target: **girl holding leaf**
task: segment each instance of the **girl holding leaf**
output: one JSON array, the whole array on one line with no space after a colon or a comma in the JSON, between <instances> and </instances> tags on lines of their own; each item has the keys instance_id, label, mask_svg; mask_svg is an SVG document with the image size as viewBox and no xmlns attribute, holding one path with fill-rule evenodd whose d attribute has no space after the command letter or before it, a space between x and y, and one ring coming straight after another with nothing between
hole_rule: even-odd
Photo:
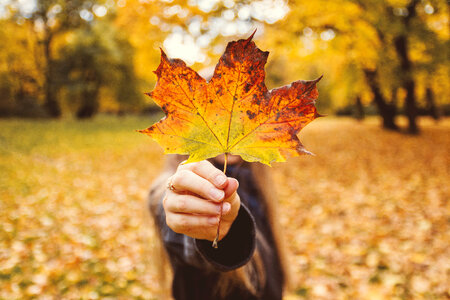
<instances>
[{"instance_id":1,"label":"girl holding leaf","mask_svg":"<svg viewBox=\"0 0 450 300\"><path fill-rule=\"evenodd\" d=\"M287 278L286 262L276 215L276 202L271 179L266 166L244 162L239 156L232 156L228 158L227 177L223 173L223 157L189 164L179 164L187 157L179 156L168 157L164 173L155 181L149 196L150 209L161 239L161 253L166 260L159 259L161 277L168 261L173 269L172 294L175 299L243 299L282 299L282 290ZM215 237L222 202L223 210L218 248L210 247Z\"/></svg>"},{"instance_id":2,"label":"girl holding leaf","mask_svg":"<svg viewBox=\"0 0 450 300\"><path fill-rule=\"evenodd\" d=\"M268 91L264 82L265 75L264 68L269 53L257 48L252 40L254 32L248 39L230 42L215 69L213 76L208 82L179 59L169 59L162 50L160 65L155 72L158 78L156 88L149 94L167 115L162 120L141 132L150 136L163 146L166 154L189 154L189 157L177 156L169 158L164 172L156 182L150 193L150 208L160 234L163 257L167 256L173 270L172 293L176 300L228 299L233 300L275 300L282 299L282 290L288 279L286 261L277 222L275 196L272 188L274 183L269 177L265 164L286 161L287 157L310 153L302 145L296 135L302 128L319 116L314 103L318 96L316 84L321 78L311 81L296 81L286 86Z\"/></svg>"}]
</instances>

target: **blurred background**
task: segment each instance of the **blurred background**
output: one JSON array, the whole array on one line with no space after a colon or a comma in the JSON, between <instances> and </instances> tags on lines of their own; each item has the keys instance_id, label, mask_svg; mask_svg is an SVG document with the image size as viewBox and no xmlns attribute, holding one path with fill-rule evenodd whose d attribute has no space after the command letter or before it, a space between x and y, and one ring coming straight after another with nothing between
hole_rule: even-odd
<instances>
[{"instance_id":1,"label":"blurred background","mask_svg":"<svg viewBox=\"0 0 450 300\"><path fill-rule=\"evenodd\" d=\"M147 0L0 0L0 299L162 299L167 290L159 284L157 271L153 262L155 237L146 209L145 198L148 188L161 169L163 154L159 146L133 130L146 128L161 117L161 111L144 93L152 90L156 81L155 71L160 59L160 47L171 57L180 58L204 76L212 72L228 41L247 37L256 29L255 41L259 48L270 52L266 70L266 85L273 88L301 79L310 80L325 75L319 84L319 112L329 116L315 121L300 133L304 146L318 156L293 158L288 165L276 164L273 169L281 204L280 221L285 228L294 276L294 288L284 299L448 299L450 295L450 190L450 103L449 24L450 2L443 0L376 0L302 1L265 0L247 1L223 0L154 1Z\"/></svg>"}]
</instances>

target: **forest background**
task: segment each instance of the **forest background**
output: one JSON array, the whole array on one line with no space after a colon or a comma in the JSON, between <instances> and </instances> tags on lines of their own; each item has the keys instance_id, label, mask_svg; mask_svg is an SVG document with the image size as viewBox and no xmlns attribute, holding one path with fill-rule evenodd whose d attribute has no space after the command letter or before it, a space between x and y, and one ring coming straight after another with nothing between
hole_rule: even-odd
<instances>
[{"instance_id":1,"label":"forest background","mask_svg":"<svg viewBox=\"0 0 450 300\"><path fill-rule=\"evenodd\" d=\"M271 52L267 70L267 84L270 88L296 80L316 78L325 75L320 87L321 99L318 104L322 114L354 115L360 119L366 114L380 114L385 128L398 129L396 115L405 115L408 119L408 132L418 133L417 117L427 115L436 119L449 113L449 46L448 1L405 0L375 1L369 0L315 1L311 4L304 1L212 1L74 0L68 1L46 0L3 0L0 10L0 54L0 116L44 117L57 118L65 115L88 119L100 112L119 114L151 112L159 110L143 95L154 87L156 77L152 72L159 62L159 47L165 49L170 57L182 58L195 69L206 74L211 73L228 40L249 36L257 28L256 40L260 48Z\"/></svg>"},{"instance_id":2,"label":"forest background","mask_svg":"<svg viewBox=\"0 0 450 300\"><path fill-rule=\"evenodd\" d=\"M445 299L450 297L449 203L450 161L449 23L450 3L444 0L341 0L337 1L269 0L246 1L228 0L0 0L0 299L121 298L160 299L167 289L159 285L157 271L152 260L154 233L145 208L145 198L148 188L162 166L163 151L154 143L133 131L145 128L161 117L161 111L144 93L152 90L156 80L155 70L160 60L160 47L171 57L181 58L204 77L211 74L228 41L247 37L256 29L255 41L259 48L270 52L266 69L266 83L269 89L300 79L309 80L325 75L319 84L318 112L329 116L315 121L301 132L301 141L318 156L291 159L288 167L279 163L272 169L280 200L281 222L284 227L294 274L294 286L285 299Z\"/></svg>"}]
</instances>

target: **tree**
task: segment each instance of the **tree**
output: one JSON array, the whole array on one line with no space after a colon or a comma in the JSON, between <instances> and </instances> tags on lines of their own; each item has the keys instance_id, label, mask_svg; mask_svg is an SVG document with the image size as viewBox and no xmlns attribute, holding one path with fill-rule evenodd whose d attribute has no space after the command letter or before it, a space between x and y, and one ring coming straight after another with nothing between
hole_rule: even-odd
<instances>
[{"instance_id":1,"label":"tree","mask_svg":"<svg viewBox=\"0 0 450 300\"><path fill-rule=\"evenodd\" d=\"M61 116L61 109L56 97L55 78L55 73L54 41L62 34L85 25L94 18L94 13L90 10L94 7L95 1L87 0L36 0L36 5L32 12L26 12L22 11L19 1L14 0L11 6L14 12L12 19L22 23L26 22L30 23L41 47L42 67L41 71L44 76L43 88L44 94L44 106L49 116L55 118Z\"/></svg>"},{"instance_id":2,"label":"tree","mask_svg":"<svg viewBox=\"0 0 450 300\"><path fill-rule=\"evenodd\" d=\"M58 53L59 58L55 63L55 76L60 79L56 82L57 89L65 95L70 101L69 105L75 109L77 118L82 119L93 117L99 110L100 104L100 95L103 89L103 97L111 96L118 101L120 109L128 109L132 106L138 107L143 96L138 94L137 79L134 72L133 61L133 51L126 38L107 22L96 22L91 26L86 26L71 33L69 37L70 42L63 46Z\"/></svg>"},{"instance_id":3,"label":"tree","mask_svg":"<svg viewBox=\"0 0 450 300\"><path fill-rule=\"evenodd\" d=\"M17 116L32 117L44 115L39 108L39 97L41 90L43 79L39 71L37 47L35 36L31 33L31 29L27 24L21 25L5 20L0 20L0 51L0 111L2 116Z\"/></svg>"},{"instance_id":4,"label":"tree","mask_svg":"<svg viewBox=\"0 0 450 300\"><path fill-rule=\"evenodd\" d=\"M344 89L339 85L346 84L347 96L341 99L354 99L353 94L356 86L365 85L361 93L371 92L373 101L377 106L385 128L396 129L395 117L397 113L397 97L404 95L405 110L409 121L408 132L418 133L416 121L418 109L417 89L425 90L427 85L418 80L419 76L423 76L424 70L428 70L427 78L440 76L437 71L446 68L441 53L448 53L448 32L445 26L447 15L445 11L448 7L443 0L438 1L350 0L332 2L319 0L309 2L292 0L290 13L285 20L272 29L272 34L276 37L272 43L301 50L292 51L291 57L298 56L306 46L314 48L311 53L301 58L311 59L307 63L317 63L328 62L324 70L334 83L333 90ZM341 76L349 66L365 81L357 80L350 82L344 78L349 76ZM448 98L448 92L443 90L440 95ZM438 59L429 59L429 57L441 57Z\"/></svg>"}]
</instances>

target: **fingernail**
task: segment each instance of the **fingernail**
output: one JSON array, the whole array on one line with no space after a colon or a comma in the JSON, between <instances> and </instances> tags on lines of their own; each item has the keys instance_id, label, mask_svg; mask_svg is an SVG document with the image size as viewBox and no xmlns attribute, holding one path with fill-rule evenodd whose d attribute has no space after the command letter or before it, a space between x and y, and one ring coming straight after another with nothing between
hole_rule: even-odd
<instances>
[{"instance_id":1,"label":"fingernail","mask_svg":"<svg viewBox=\"0 0 450 300\"><path fill-rule=\"evenodd\" d=\"M208 222L209 224L214 225L218 223L218 218L216 217L210 217L209 219L208 217Z\"/></svg>"},{"instance_id":2,"label":"fingernail","mask_svg":"<svg viewBox=\"0 0 450 300\"><path fill-rule=\"evenodd\" d=\"M225 175L221 174L220 174L215 177L214 182L216 186L221 186L227 181L227 177Z\"/></svg>"},{"instance_id":3,"label":"fingernail","mask_svg":"<svg viewBox=\"0 0 450 300\"><path fill-rule=\"evenodd\" d=\"M224 196L224 192L221 190L215 189L217 188L212 188L210 192L210 194L213 200L221 200Z\"/></svg>"},{"instance_id":4,"label":"fingernail","mask_svg":"<svg viewBox=\"0 0 450 300\"><path fill-rule=\"evenodd\" d=\"M222 213L225 214L229 212L231 208L231 204L228 202L224 202L223 204Z\"/></svg>"}]
</instances>

